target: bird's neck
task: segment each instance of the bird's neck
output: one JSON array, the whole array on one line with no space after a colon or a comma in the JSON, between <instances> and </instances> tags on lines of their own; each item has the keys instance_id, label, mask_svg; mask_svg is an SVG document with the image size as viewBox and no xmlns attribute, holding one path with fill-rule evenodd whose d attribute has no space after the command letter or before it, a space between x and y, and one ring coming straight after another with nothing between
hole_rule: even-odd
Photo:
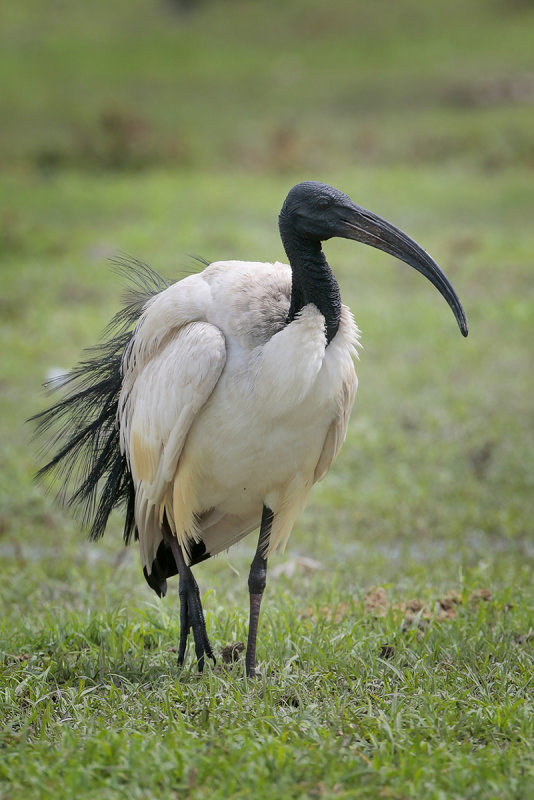
<instances>
[{"instance_id":1,"label":"bird's neck","mask_svg":"<svg viewBox=\"0 0 534 800\"><path fill-rule=\"evenodd\" d=\"M328 264L322 250L320 242L297 235L294 231L287 231L282 224L280 228L282 240L292 271L292 285L290 306L287 319L288 324L293 321L302 308L312 302L324 317L327 344L333 339L338 330L341 313L341 298L338 284L333 273Z\"/></svg>"}]
</instances>

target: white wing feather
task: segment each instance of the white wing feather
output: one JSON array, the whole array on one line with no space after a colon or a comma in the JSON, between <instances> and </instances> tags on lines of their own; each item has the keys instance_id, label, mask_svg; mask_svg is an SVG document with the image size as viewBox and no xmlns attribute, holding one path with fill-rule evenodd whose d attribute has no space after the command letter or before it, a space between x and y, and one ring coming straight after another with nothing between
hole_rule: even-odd
<instances>
[{"instance_id":1,"label":"white wing feather","mask_svg":"<svg viewBox=\"0 0 534 800\"><path fill-rule=\"evenodd\" d=\"M139 369L138 360L129 354L123 389L124 398L120 406L121 449L128 459L136 491L135 509L143 564L150 573L155 554L162 539L161 526L164 511L168 504L181 453L188 434L198 414L213 392L226 361L226 349L224 336L218 328L206 322L191 322L174 331L160 347ZM169 521L174 528L172 516Z\"/></svg>"},{"instance_id":2,"label":"white wing feather","mask_svg":"<svg viewBox=\"0 0 534 800\"><path fill-rule=\"evenodd\" d=\"M334 396L337 409L336 415L328 430L319 460L316 466L314 476L314 483L324 478L338 454L346 436L350 415L354 402L357 390L358 382L353 360L358 358L358 348L361 347L359 340L359 332L349 308L343 305L338 334L329 345L330 357L326 365L331 371L335 364L339 368L335 374L341 377L341 382ZM334 373L330 382L335 385Z\"/></svg>"},{"instance_id":3,"label":"white wing feather","mask_svg":"<svg viewBox=\"0 0 534 800\"><path fill-rule=\"evenodd\" d=\"M354 402L357 388L357 381L355 372L353 370L347 377L338 396L338 411L336 419L330 425L322 451L314 473L314 483L321 480L325 477L338 454L341 447L345 439L351 410Z\"/></svg>"}]
</instances>

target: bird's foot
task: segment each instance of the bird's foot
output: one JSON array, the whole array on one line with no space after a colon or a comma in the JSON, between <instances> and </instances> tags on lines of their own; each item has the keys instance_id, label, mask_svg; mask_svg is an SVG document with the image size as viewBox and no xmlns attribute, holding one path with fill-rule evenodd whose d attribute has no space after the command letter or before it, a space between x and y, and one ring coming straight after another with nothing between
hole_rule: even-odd
<instances>
[{"instance_id":1,"label":"bird's foot","mask_svg":"<svg viewBox=\"0 0 534 800\"><path fill-rule=\"evenodd\" d=\"M261 673L260 673L255 665L251 666L246 666L246 677L250 679L256 679L260 677L261 677Z\"/></svg>"},{"instance_id":2,"label":"bird's foot","mask_svg":"<svg viewBox=\"0 0 534 800\"><path fill-rule=\"evenodd\" d=\"M180 579L180 637L178 653L178 665L183 666L189 632L192 628L198 668L199 673L203 671L206 656L212 660L215 666L216 660L207 634L204 616L198 586L191 573L191 581L188 577Z\"/></svg>"}]
</instances>

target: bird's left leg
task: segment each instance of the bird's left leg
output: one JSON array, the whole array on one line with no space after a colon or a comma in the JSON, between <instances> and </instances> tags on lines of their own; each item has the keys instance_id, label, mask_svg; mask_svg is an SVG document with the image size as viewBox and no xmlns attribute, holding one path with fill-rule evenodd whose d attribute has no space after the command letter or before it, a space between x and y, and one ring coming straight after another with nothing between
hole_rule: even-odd
<instances>
[{"instance_id":1,"label":"bird's left leg","mask_svg":"<svg viewBox=\"0 0 534 800\"><path fill-rule=\"evenodd\" d=\"M205 656L213 660L214 666L216 661L211 644L207 635L205 622L198 585L194 577L191 569L185 562L181 548L176 538L172 533L168 532L167 539L172 551L176 564L179 576L180 618L180 637L178 653L178 662L179 666L183 665L189 631L192 627L199 673L203 671Z\"/></svg>"},{"instance_id":2,"label":"bird's left leg","mask_svg":"<svg viewBox=\"0 0 534 800\"><path fill-rule=\"evenodd\" d=\"M261 603L266 584L267 566L267 559L265 555L268 546L274 514L271 509L264 506L263 510L258 543L255 555L251 565L248 582L250 597L250 606L249 627L246 657L246 671L247 677L255 677L255 661L257 634Z\"/></svg>"}]
</instances>

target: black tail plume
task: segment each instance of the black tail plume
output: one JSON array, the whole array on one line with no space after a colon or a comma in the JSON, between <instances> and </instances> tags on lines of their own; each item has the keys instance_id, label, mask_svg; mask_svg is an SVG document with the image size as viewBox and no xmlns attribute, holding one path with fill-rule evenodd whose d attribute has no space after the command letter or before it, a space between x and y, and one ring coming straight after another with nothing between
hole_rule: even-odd
<instances>
[{"instance_id":1,"label":"black tail plume","mask_svg":"<svg viewBox=\"0 0 534 800\"><path fill-rule=\"evenodd\" d=\"M126 459L120 452L120 437L116 419L119 396L122 382L122 356L133 334L132 330L148 300L171 284L147 265L137 260L121 257L113 261L116 271L126 276L130 284L125 294L123 307L115 316L106 329L104 342L86 351L87 356L70 373L48 384L48 388L67 390L63 398L49 408L31 418L36 424L36 435L49 437L45 450L57 448L55 456L36 473L38 480L53 472L63 480L63 486L59 493L60 500L77 511L84 527L88 527L90 540L95 540L103 535L112 508L126 506L124 538L127 544L135 530L134 505L135 496L133 483Z\"/></svg>"}]
</instances>

